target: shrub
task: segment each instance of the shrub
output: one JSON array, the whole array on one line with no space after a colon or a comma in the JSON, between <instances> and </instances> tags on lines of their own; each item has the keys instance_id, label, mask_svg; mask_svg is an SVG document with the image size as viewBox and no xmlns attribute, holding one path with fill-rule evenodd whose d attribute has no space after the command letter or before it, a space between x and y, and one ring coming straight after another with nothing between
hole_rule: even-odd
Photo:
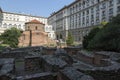
<instances>
[{"instance_id":1,"label":"shrub","mask_svg":"<svg viewBox=\"0 0 120 80\"><path fill-rule=\"evenodd\" d=\"M66 42L68 46L71 46L73 44L74 40L72 35L69 31L68 36Z\"/></svg>"},{"instance_id":2,"label":"shrub","mask_svg":"<svg viewBox=\"0 0 120 80\"><path fill-rule=\"evenodd\" d=\"M102 50L111 51L115 51L120 52L120 15L119 15L115 17L114 17L111 22L104 26L105 27L101 29L93 38L93 39L90 40L88 45L87 48L93 50Z\"/></svg>"},{"instance_id":3,"label":"shrub","mask_svg":"<svg viewBox=\"0 0 120 80\"><path fill-rule=\"evenodd\" d=\"M100 28L98 27L96 27L92 29L89 34L84 37L83 42L83 48L86 49L87 49L87 47L89 43L93 38L96 34L96 33L100 31Z\"/></svg>"},{"instance_id":4,"label":"shrub","mask_svg":"<svg viewBox=\"0 0 120 80\"><path fill-rule=\"evenodd\" d=\"M17 47L18 43L19 43L18 38L19 38L21 34L20 30L17 29L17 28L11 27L13 28L8 29L3 33L1 34L0 39L2 42L3 40L3 44L8 44L9 46L14 48Z\"/></svg>"}]
</instances>

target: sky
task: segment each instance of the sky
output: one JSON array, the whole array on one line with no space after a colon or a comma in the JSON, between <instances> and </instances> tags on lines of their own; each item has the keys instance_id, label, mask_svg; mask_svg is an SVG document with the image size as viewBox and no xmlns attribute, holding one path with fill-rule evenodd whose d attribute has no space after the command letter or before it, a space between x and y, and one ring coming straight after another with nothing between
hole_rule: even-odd
<instances>
[{"instance_id":1,"label":"sky","mask_svg":"<svg viewBox=\"0 0 120 80\"><path fill-rule=\"evenodd\" d=\"M51 13L55 12L59 10L64 7L64 6L69 4L74 1L76 0L0 0L0 7L1 7L3 11L10 12L18 13L29 14L37 16L49 17Z\"/></svg>"}]
</instances>

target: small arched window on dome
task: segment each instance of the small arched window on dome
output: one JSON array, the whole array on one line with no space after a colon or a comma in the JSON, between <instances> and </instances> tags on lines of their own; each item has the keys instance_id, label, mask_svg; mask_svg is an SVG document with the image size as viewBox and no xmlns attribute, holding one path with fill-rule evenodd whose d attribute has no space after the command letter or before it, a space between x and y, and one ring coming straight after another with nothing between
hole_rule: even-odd
<instances>
[{"instance_id":1,"label":"small arched window on dome","mask_svg":"<svg viewBox=\"0 0 120 80\"><path fill-rule=\"evenodd\" d=\"M36 25L35 29L37 30L38 28Z\"/></svg>"},{"instance_id":2,"label":"small arched window on dome","mask_svg":"<svg viewBox=\"0 0 120 80\"><path fill-rule=\"evenodd\" d=\"M24 33L23 36L23 40L27 39L26 38Z\"/></svg>"}]
</instances>

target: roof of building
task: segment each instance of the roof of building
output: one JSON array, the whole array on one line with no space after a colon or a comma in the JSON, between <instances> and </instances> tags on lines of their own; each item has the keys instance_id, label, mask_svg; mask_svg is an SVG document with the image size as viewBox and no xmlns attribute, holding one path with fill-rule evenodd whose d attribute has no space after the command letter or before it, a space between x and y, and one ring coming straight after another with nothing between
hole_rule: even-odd
<instances>
[{"instance_id":1,"label":"roof of building","mask_svg":"<svg viewBox=\"0 0 120 80\"><path fill-rule=\"evenodd\" d=\"M31 22L26 22L25 24L33 23L38 24L43 24L43 23L35 19L33 20L29 21Z\"/></svg>"}]
</instances>

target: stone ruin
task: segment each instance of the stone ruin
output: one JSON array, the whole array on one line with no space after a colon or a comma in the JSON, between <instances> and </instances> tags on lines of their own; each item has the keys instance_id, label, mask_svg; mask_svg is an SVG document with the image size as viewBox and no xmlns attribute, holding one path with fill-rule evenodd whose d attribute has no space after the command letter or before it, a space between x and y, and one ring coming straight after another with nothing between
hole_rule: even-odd
<instances>
[{"instance_id":1,"label":"stone ruin","mask_svg":"<svg viewBox=\"0 0 120 80\"><path fill-rule=\"evenodd\" d=\"M37 47L27 47L23 48L11 49L3 51L0 55L0 80L120 80L120 53L110 52L93 52L89 53L81 50L82 49L76 48L62 48L64 49L58 48L51 48L39 46Z\"/></svg>"},{"instance_id":2,"label":"stone ruin","mask_svg":"<svg viewBox=\"0 0 120 80\"><path fill-rule=\"evenodd\" d=\"M58 78L58 80L95 80L90 76L76 70L75 68L71 67L67 67L63 69L64 70L59 71Z\"/></svg>"},{"instance_id":3,"label":"stone ruin","mask_svg":"<svg viewBox=\"0 0 120 80\"><path fill-rule=\"evenodd\" d=\"M97 52L87 53L83 51L80 51L75 57L80 60L78 62L73 64L73 67L77 69L79 71L92 76L95 80L120 80L120 63L118 62L120 59L120 53L113 52L109 52L103 51Z\"/></svg>"}]
</instances>

